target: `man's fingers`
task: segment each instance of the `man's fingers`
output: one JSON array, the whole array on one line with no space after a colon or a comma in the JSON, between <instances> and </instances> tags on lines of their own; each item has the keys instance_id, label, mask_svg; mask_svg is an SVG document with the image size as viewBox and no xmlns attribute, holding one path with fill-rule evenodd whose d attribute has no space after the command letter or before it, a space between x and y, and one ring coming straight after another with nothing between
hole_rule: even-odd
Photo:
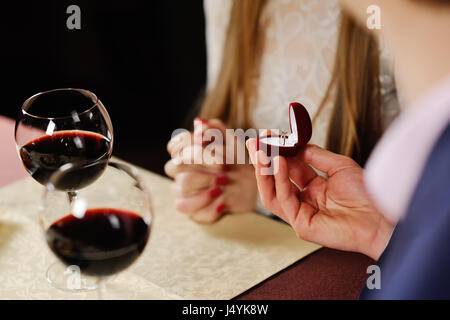
<instances>
[{"instance_id":1,"label":"man's fingers","mask_svg":"<svg viewBox=\"0 0 450 320\"><path fill-rule=\"evenodd\" d=\"M248 152L252 163L256 168L256 161L257 141L255 138L251 138L247 140L246 145Z\"/></svg>"},{"instance_id":2,"label":"man's fingers","mask_svg":"<svg viewBox=\"0 0 450 320\"><path fill-rule=\"evenodd\" d=\"M312 230L311 226L312 219L317 210L317 209L310 204L311 199L305 200L305 195L310 197L309 191L308 187L304 192L297 192L298 190L291 182L289 178L287 164L286 160L282 157L278 156L274 158L274 162L279 168L275 176L275 181L277 197L278 202L279 202L285 216L285 220L293 227L299 237L305 240L312 240Z\"/></svg>"},{"instance_id":3,"label":"man's fingers","mask_svg":"<svg viewBox=\"0 0 450 320\"><path fill-rule=\"evenodd\" d=\"M323 172L327 173L330 177L340 170L350 167L358 166L357 163L350 158L345 156L334 153L319 147L315 145L307 145L300 151L296 158L303 162L311 165L315 168Z\"/></svg>"},{"instance_id":4,"label":"man's fingers","mask_svg":"<svg viewBox=\"0 0 450 320\"><path fill-rule=\"evenodd\" d=\"M311 166L294 158L287 158L288 172L290 179L302 189L306 187L313 179L317 177L317 174Z\"/></svg>"},{"instance_id":5,"label":"man's fingers","mask_svg":"<svg viewBox=\"0 0 450 320\"><path fill-rule=\"evenodd\" d=\"M317 211L314 207L309 204L305 202L301 202L299 208L298 213L295 218L290 224L295 231L298 237L304 240L313 241L315 236L314 231L314 224L312 220Z\"/></svg>"},{"instance_id":6,"label":"man's fingers","mask_svg":"<svg viewBox=\"0 0 450 320\"><path fill-rule=\"evenodd\" d=\"M261 150L257 150L257 139L253 138L251 138L247 140L246 145L251 161L255 168L258 166L264 170L260 170L261 175L262 174L266 174L272 173L270 166L271 162L270 160L265 153Z\"/></svg>"},{"instance_id":7,"label":"man's fingers","mask_svg":"<svg viewBox=\"0 0 450 320\"><path fill-rule=\"evenodd\" d=\"M264 165L265 160L267 160L263 151L257 151L256 143L257 143L256 139L252 138L247 140L246 144L250 157L255 168L255 174L257 182L258 191L259 191L261 200L264 206L269 210L274 213L278 215L283 215L281 208L276 200L275 183L273 175L265 175L261 174L262 170L268 170L267 165ZM258 162L258 158L262 158L265 157L263 160Z\"/></svg>"},{"instance_id":8,"label":"man's fingers","mask_svg":"<svg viewBox=\"0 0 450 320\"><path fill-rule=\"evenodd\" d=\"M306 202L317 210L325 208L326 204L326 199L325 201L326 193L326 183L327 183L325 178L319 176L304 189L299 195L300 201L302 202Z\"/></svg>"},{"instance_id":9,"label":"man's fingers","mask_svg":"<svg viewBox=\"0 0 450 320\"><path fill-rule=\"evenodd\" d=\"M286 221L286 218L282 208L276 196L276 192L274 176L271 174L262 174L263 170L268 170L268 164L264 164L267 158L264 152L260 150L256 153L256 157L255 174L257 181L257 185L260 195L261 200L264 206L269 210L281 218Z\"/></svg>"},{"instance_id":10,"label":"man's fingers","mask_svg":"<svg viewBox=\"0 0 450 320\"><path fill-rule=\"evenodd\" d=\"M290 224L294 221L296 216L297 216L300 205L299 199L297 197L297 192L295 192L295 188L289 178L288 171L287 160L280 156L274 157L274 166L278 167L275 174L275 182L276 196L284 215L287 219Z\"/></svg>"}]
</instances>

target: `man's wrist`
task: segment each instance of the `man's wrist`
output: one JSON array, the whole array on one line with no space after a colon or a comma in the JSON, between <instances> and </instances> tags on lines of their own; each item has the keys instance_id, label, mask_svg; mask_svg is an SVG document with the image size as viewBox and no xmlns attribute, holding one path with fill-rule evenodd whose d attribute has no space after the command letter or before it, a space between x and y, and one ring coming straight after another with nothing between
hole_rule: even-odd
<instances>
[{"instance_id":1,"label":"man's wrist","mask_svg":"<svg viewBox=\"0 0 450 320\"><path fill-rule=\"evenodd\" d=\"M385 250L390 240L392 235L395 228L395 224L390 223L388 220L383 217L380 222L377 232L377 234L372 244L370 252L367 255L376 261L377 261Z\"/></svg>"}]
</instances>

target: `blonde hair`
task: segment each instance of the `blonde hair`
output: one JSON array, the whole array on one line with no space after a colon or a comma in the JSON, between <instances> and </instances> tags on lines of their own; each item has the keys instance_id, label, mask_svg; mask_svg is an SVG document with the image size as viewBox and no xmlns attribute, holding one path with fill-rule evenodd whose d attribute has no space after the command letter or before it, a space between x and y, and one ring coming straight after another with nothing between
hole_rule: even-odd
<instances>
[{"instance_id":1,"label":"blonde hair","mask_svg":"<svg viewBox=\"0 0 450 320\"><path fill-rule=\"evenodd\" d=\"M379 52L377 43L370 34L356 24L351 17L342 12L334 68L329 86L317 113L313 120L313 124L324 108L325 104L334 97L334 106L327 136L327 148L332 151L352 157L363 166L371 150L381 134L379 66ZM233 0L229 25L223 55L221 67L216 85L208 92L200 112L200 116L206 119L219 118L230 127L246 129L252 127L251 117L252 113L251 97L254 93L254 79L255 73L259 68L259 56L262 43L258 43L260 28L260 16L266 0Z\"/></svg>"}]
</instances>

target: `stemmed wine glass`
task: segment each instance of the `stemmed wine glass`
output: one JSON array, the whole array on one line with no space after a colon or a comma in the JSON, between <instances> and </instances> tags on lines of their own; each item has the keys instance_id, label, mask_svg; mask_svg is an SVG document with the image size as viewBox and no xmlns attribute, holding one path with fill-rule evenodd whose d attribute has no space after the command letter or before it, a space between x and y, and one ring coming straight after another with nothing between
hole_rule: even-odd
<instances>
[{"instance_id":1,"label":"stemmed wine glass","mask_svg":"<svg viewBox=\"0 0 450 320\"><path fill-rule=\"evenodd\" d=\"M111 157L113 145L113 130L110 118L104 106L94 93L84 89L62 88L39 93L32 96L24 102L15 126L15 138L19 156L25 168L36 181L44 185L48 182L51 175L63 165L70 162L79 162L92 165L86 167L84 171L62 181L56 187L67 192L70 199L74 198L79 190L96 180L102 173L107 162L100 161Z\"/></svg>"},{"instance_id":2,"label":"stemmed wine glass","mask_svg":"<svg viewBox=\"0 0 450 320\"><path fill-rule=\"evenodd\" d=\"M149 194L142 182L136 169L127 165L106 160L102 160L100 164L105 167L104 173L98 179L88 186L79 190L77 197L70 201L63 191L58 190L58 184L64 184L74 176L82 175L95 164L75 163L68 163L56 171L50 178L45 191L39 217L40 224L45 235L47 244L60 261L53 265L47 272L47 280L54 286L60 289L75 291L86 291L97 285L100 299L102 297L106 277L116 274L130 266L139 256L145 248L149 237L152 220L152 210ZM82 276L91 276L91 284L81 283L76 284L67 282L67 278L63 274L69 270L78 270ZM98 281L92 281L93 276Z\"/></svg>"}]
</instances>

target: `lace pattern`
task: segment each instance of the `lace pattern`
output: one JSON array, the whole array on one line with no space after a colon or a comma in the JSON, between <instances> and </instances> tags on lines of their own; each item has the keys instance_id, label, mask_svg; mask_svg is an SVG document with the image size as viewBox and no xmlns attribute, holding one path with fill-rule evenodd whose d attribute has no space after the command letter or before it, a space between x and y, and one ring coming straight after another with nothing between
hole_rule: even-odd
<instances>
[{"instance_id":1,"label":"lace pattern","mask_svg":"<svg viewBox=\"0 0 450 320\"><path fill-rule=\"evenodd\" d=\"M268 0L261 17L261 24L265 29L261 34L264 45L259 72L255 79L256 94L252 102L254 107L253 121L255 128L273 128L289 130L287 107L291 101L298 101L303 103L313 118L315 115L330 81L336 49L340 14L338 0ZM223 48L229 19L232 0L204 0L207 29L206 33L208 62L208 89L215 85L220 68ZM391 59L383 44L381 49L381 78L383 102L382 113L385 128L397 114L399 109L392 73ZM326 104L316 122L311 142L321 146L325 145L327 128L332 108L332 102Z\"/></svg>"}]
</instances>

